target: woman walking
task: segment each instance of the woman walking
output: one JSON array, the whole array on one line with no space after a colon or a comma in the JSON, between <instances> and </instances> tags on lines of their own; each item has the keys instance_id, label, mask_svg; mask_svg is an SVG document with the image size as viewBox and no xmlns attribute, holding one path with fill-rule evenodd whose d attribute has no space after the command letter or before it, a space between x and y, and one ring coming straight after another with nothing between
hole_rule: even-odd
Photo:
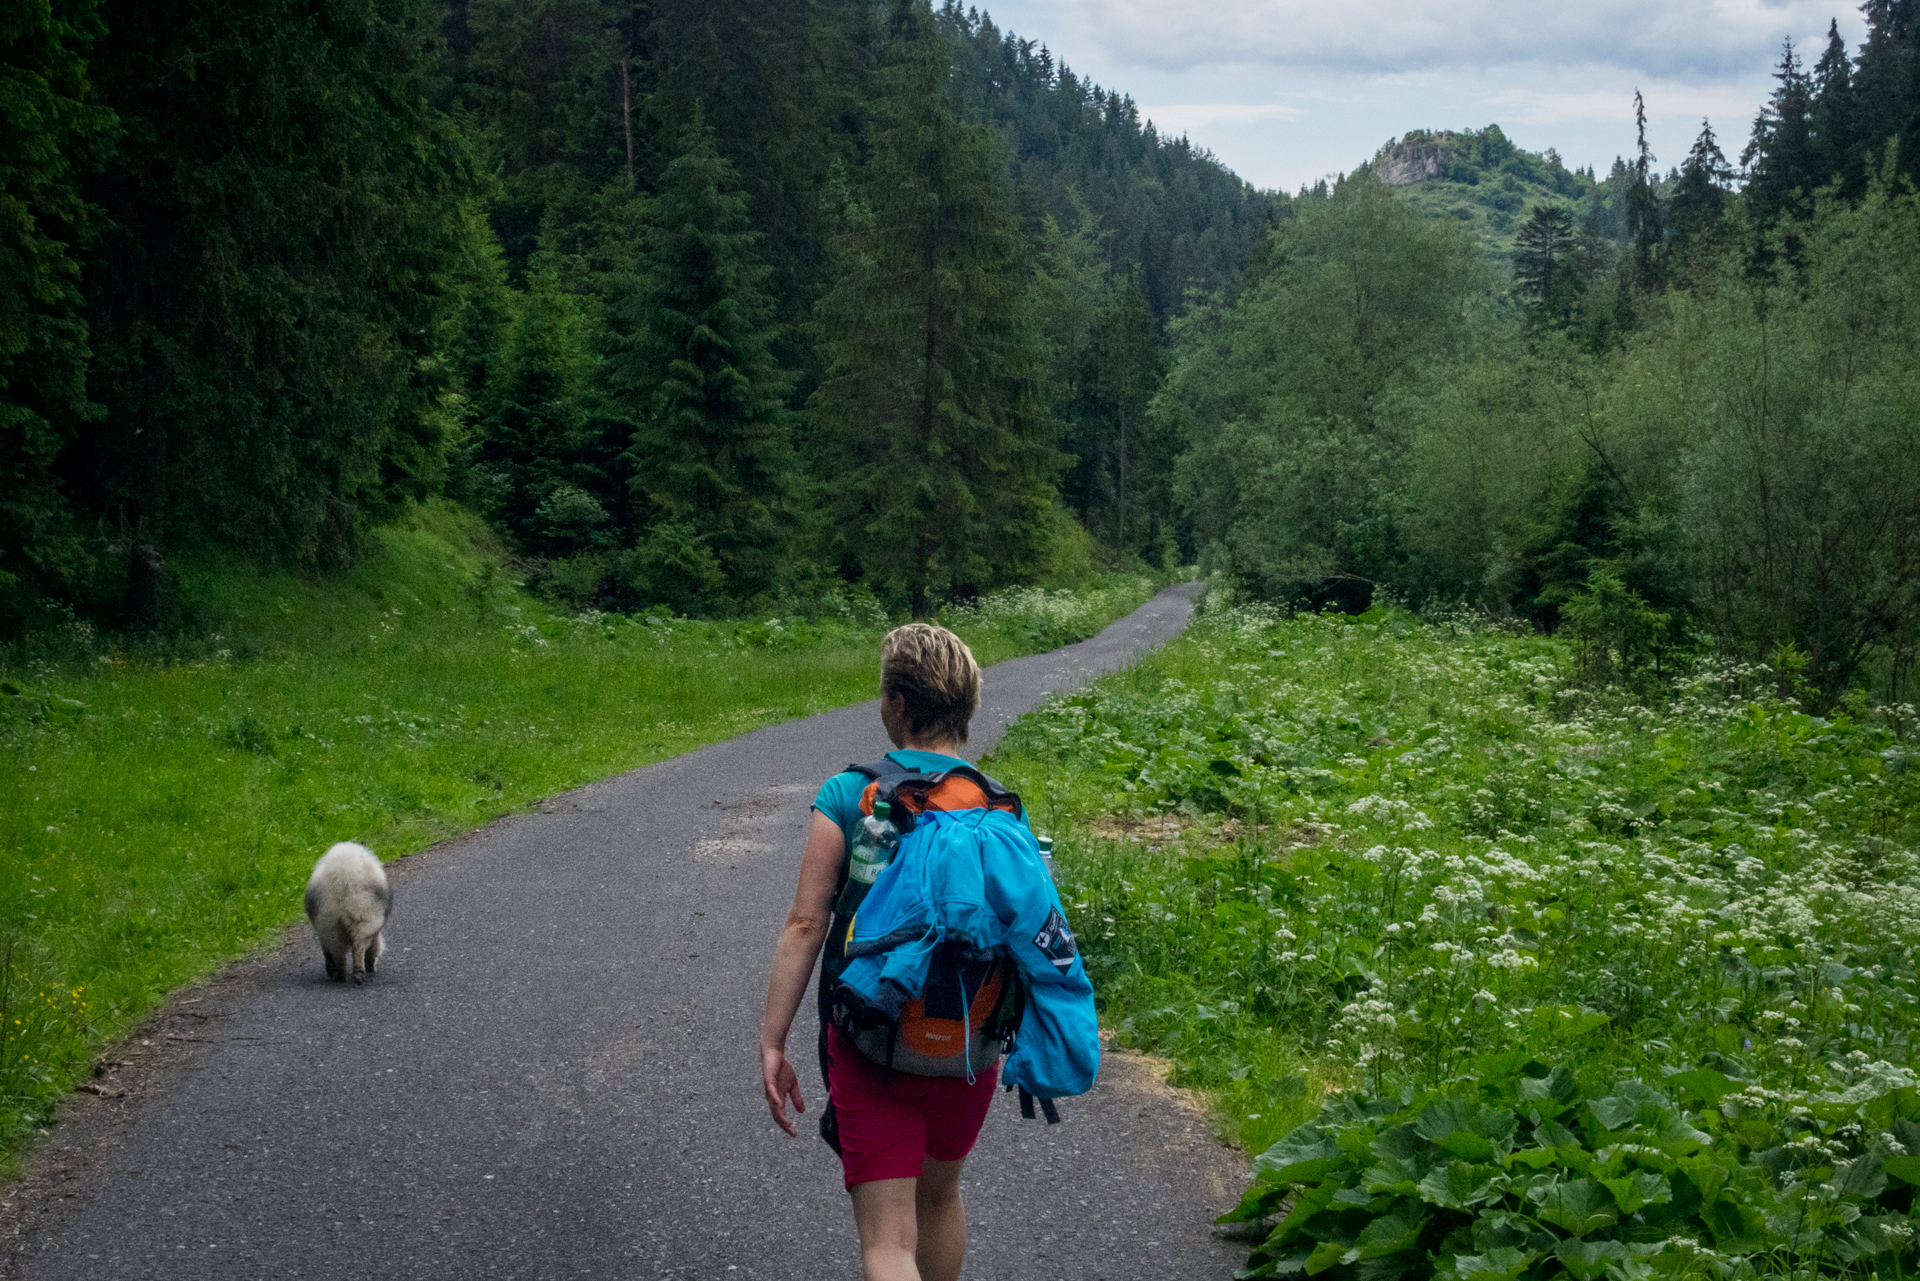
<instances>
[{"instance_id":1,"label":"woman walking","mask_svg":"<svg viewBox=\"0 0 1920 1281\"><path fill-rule=\"evenodd\" d=\"M822 1063L830 1088L822 1134L837 1145L856 1220L866 1281L957 1281L966 1252L966 1224L958 1180L998 1084L998 1064L983 1067L969 1079L923 1077L884 1068L866 1059L828 1018L824 970L821 994ZM815 800L795 900L776 947L761 1038L763 1086L774 1121L791 1137L797 1130L788 1110L806 1111L797 1078L785 1052L790 1029L827 936L835 901L847 881L852 836L863 816L860 805L869 776L849 770L826 780ZM960 755L981 696L980 671L965 643L944 628L916 622L894 630L882 641L881 723L895 749L887 757L907 769L933 774L967 765Z\"/></svg>"}]
</instances>

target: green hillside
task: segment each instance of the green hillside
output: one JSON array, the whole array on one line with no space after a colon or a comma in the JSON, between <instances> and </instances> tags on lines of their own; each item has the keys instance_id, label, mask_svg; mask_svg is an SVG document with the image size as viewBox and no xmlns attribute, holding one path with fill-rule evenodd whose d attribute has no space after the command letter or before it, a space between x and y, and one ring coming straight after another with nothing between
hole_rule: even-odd
<instances>
[{"instance_id":1,"label":"green hillside","mask_svg":"<svg viewBox=\"0 0 1920 1281\"><path fill-rule=\"evenodd\" d=\"M1470 224L1492 254L1503 259L1511 256L1513 237L1533 204L1556 201L1570 208L1577 225L1591 215L1610 239L1621 232L1623 185L1613 180L1597 180L1592 169L1567 169L1553 149L1541 155L1520 149L1494 124L1482 130L1452 131L1415 130L1385 144L1360 170L1373 173L1420 211L1436 218L1454 218Z\"/></svg>"}]
</instances>

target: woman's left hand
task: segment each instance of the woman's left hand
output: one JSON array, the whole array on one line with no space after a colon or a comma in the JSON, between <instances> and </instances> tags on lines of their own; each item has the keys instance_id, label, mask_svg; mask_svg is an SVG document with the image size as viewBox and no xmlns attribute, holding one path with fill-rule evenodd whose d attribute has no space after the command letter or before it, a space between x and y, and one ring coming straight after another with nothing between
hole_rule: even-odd
<instances>
[{"instance_id":1,"label":"woman's left hand","mask_svg":"<svg viewBox=\"0 0 1920 1281\"><path fill-rule=\"evenodd\" d=\"M798 1084L797 1075L787 1059L783 1047L762 1046L763 1087L773 1119L790 1137L797 1137L796 1128L787 1111L786 1103L790 1099L796 1112L804 1113L806 1109Z\"/></svg>"}]
</instances>

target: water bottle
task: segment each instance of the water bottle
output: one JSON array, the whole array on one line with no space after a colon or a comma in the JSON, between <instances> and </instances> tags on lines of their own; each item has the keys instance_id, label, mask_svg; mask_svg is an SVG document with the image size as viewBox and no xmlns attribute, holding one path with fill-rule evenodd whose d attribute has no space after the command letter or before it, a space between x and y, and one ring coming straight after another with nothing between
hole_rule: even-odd
<instances>
[{"instance_id":1,"label":"water bottle","mask_svg":"<svg viewBox=\"0 0 1920 1281\"><path fill-rule=\"evenodd\" d=\"M890 819L891 805L884 801L876 801L871 815L864 817L856 829L852 842L849 881L870 885L894 858L900 842L900 832Z\"/></svg>"},{"instance_id":2,"label":"water bottle","mask_svg":"<svg viewBox=\"0 0 1920 1281\"><path fill-rule=\"evenodd\" d=\"M1057 883L1057 875L1053 852L1053 837L1041 835L1036 837L1040 855L1046 868L1049 878Z\"/></svg>"}]
</instances>

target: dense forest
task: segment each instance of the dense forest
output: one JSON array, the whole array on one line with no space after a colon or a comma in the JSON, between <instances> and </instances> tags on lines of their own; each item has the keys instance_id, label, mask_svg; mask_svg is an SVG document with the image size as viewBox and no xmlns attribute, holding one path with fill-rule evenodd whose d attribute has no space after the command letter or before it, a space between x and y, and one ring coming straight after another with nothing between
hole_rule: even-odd
<instances>
[{"instance_id":1,"label":"dense forest","mask_svg":"<svg viewBox=\"0 0 1920 1281\"><path fill-rule=\"evenodd\" d=\"M1187 140L1162 137L1130 101L954 1L308 0L72 0L11 10L0 31L0 470L0 633L17 636L73 612L130 633L174 626L173 565L218 549L320 575L354 560L369 529L431 494L468 504L501 531L532 587L562 607L799 612L854 591L915 612L1003 584L1070 580L1097 565L1200 563L1245 593L1319 607L1467 605L1572 634L1599 676L1654 681L1707 648L1771 663L1825 706L1855 688L1898 694L1912 671L1920 606L1920 361L1913 342L1920 231L1912 183L1920 137L1920 19L1914 0L1874 1L1858 51L1833 33L1810 69L1792 46L1737 157L1710 129L1663 173L1641 139L1605 176L1516 148L1498 129L1406 133L1347 175L1289 195L1257 192Z\"/></svg>"},{"instance_id":2,"label":"dense forest","mask_svg":"<svg viewBox=\"0 0 1920 1281\"><path fill-rule=\"evenodd\" d=\"M1823 710L1848 695L1909 695L1920 612L1920 209L1912 186L1920 139L1920 23L1905 3L1868 5L1868 40L1852 55L1835 32L1811 72L1789 45L1736 168L1708 125L1682 162L1661 175L1644 141L1603 181L1563 171L1562 190L1542 193L1533 157L1488 155L1485 134L1404 140L1349 177L1290 202L1235 289L1175 319L1168 376L1151 409L1156 431L1181 442L1173 492L1203 563L1257 596L1359 609L1382 592L1416 606L1469 605L1571 633L1596 678L1645 685L1675 674L1704 651L1771 664L1786 686ZM1537 192L1529 207L1491 208L1513 218L1508 253L1495 253L1476 210L1455 213L1462 191Z\"/></svg>"},{"instance_id":3,"label":"dense forest","mask_svg":"<svg viewBox=\"0 0 1920 1281\"><path fill-rule=\"evenodd\" d=\"M678 0L69 0L9 8L0 28L0 475L0 630L16 635L70 609L127 630L168 626L170 565L212 548L323 574L353 560L368 529L423 496L445 493L485 513L557 604L752 609L864 587L899 608L1079 571L1142 549L1161 557L1163 500L1127 503L1125 479L1158 378L1162 325L1191 289L1218 290L1234 278L1274 204L1184 141L1159 138L1132 106L975 14L918 0L698 3Z\"/></svg>"}]
</instances>

